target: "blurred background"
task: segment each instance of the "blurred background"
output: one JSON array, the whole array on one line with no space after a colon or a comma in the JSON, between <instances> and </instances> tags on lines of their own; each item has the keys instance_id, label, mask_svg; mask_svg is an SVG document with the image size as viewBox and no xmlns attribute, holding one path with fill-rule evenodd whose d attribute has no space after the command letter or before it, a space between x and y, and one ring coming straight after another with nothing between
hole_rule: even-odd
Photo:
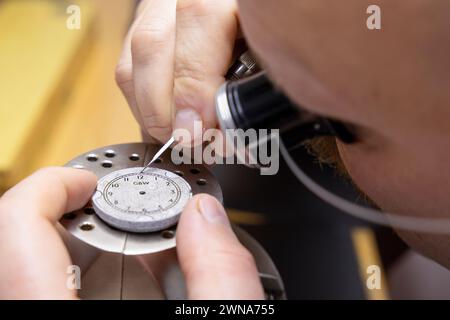
<instances>
[{"instance_id":1,"label":"blurred background","mask_svg":"<svg viewBox=\"0 0 450 320\"><path fill-rule=\"evenodd\" d=\"M126 32L133 18L136 0L0 0L0 194L38 168L45 166L62 165L74 157L91 149L111 144L141 141L140 131L115 83L114 72ZM285 283L288 298L325 299L450 298L450 276L448 271L407 249L391 230L373 226L355 220L320 201L299 183L282 162L279 174L275 176L262 176L257 172L242 166L212 167L222 186L226 206L231 219L249 232L265 247L277 266ZM369 289L366 284L368 276L367 269L371 264L381 267L382 289ZM81 25L79 29L67 28L67 8L74 3L81 8Z\"/></svg>"}]
</instances>

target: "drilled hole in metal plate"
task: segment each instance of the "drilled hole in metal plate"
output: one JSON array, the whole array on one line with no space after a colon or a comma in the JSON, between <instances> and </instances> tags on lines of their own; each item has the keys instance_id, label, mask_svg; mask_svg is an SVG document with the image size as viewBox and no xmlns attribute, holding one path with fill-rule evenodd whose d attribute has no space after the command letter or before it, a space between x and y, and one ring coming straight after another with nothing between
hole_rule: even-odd
<instances>
[{"instance_id":1,"label":"drilled hole in metal plate","mask_svg":"<svg viewBox=\"0 0 450 320\"><path fill-rule=\"evenodd\" d=\"M201 171L197 168L194 168L190 169L190 172L193 174L199 174L200 172Z\"/></svg>"},{"instance_id":2,"label":"drilled hole in metal plate","mask_svg":"<svg viewBox=\"0 0 450 320\"><path fill-rule=\"evenodd\" d=\"M133 153L135 154L131 154L129 158L131 161L138 161L140 158L139 154Z\"/></svg>"},{"instance_id":3,"label":"drilled hole in metal plate","mask_svg":"<svg viewBox=\"0 0 450 320\"><path fill-rule=\"evenodd\" d=\"M96 162L98 160L98 156L95 154L88 154L86 157L86 159L90 162Z\"/></svg>"},{"instance_id":4,"label":"drilled hole in metal plate","mask_svg":"<svg viewBox=\"0 0 450 320\"><path fill-rule=\"evenodd\" d=\"M144 191L140 191L139 193L140 195L144 195L147 193Z\"/></svg>"},{"instance_id":5,"label":"drilled hole in metal plate","mask_svg":"<svg viewBox=\"0 0 450 320\"><path fill-rule=\"evenodd\" d=\"M76 214L72 212L68 213L67 213L63 215L63 218L67 220L72 220L76 218Z\"/></svg>"},{"instance_id":6,"label":"drilled hole in metal plate","mask_svg":"<svg viewBox=\"0 0 450 320\"><path fill-rule=\"evenodd\" d=\"M176 233L172 230L165 230L161 232L161 236L166 239L170 239L174 238L175 234Z\"/></svg>"},{"instance_id":7,"label":"drilled hole in metal plate","mask_svg":"<svg viewBox=\"0 0 450 320\"><path fill-rule=\"evenodd\" d=\"M106 160L102 162L102 167L107 168L111 168L113 165L114 164L110 161Z\"/></svg>"},{"instance_id":8,"label":"drilled hole in metal plate","mask_svg":"<svg viewBox=\"0 0 450 320\"><path fill-rule=\"evenodd\" d=\"M198 185L203 186L207 184L207 181L204 179L198 179L196 182Z\"/></svg>"},{"instance_id":9,"label":"drilled hole in metal plate","mask_svg":"<svg viewBox=\"0 0 450 320\"><path fill-rule=\"evenodd\" d=\"M83 231L89 231L93 230L95 226L91 223L84 223L79 226L79 228Z\"/></svg>"},{"instance_id":10,"label":"drilled hole in metal plate","mask_svg":"<svg viewBox=\"0 0 450 320\"><path fill-rule=\"evenodd\" d=\"M178 171L174 171L174 173L182 177L184 176L184 172L177 170Z\"/></svg>"},{"instance_id":11,"label":"drilled hole in metal plate","mask_svg":"<svg viewBox=\"0 0 450 320\"><path fill-rule=\"evenodd\" d=\"M88 207L84 208L83 212L88 215L91 215L95 213L95 210L91 207Z\"/></svg>"},{"instance_id":12,"label":"drilled hole in metal plate","mask_svg":"<svg viewBox=\"0 0 450 320\"><path fill-rule=\"evenodd\" d=\"M154 163L162 163L163 162L162 158L159 158L155 160Z\"/></svg>"},{"instance_id":13,"label":"drilled hole in metal plate","mask_svg":"<svg viewBox=\"0 0 450 320\"><path fill-rule=\"evenodd\" d=\"M114 150L106 150L104 154L105 156L106 157L111 158L115 157L116 154Z\"/></svg>"}]
</instances>

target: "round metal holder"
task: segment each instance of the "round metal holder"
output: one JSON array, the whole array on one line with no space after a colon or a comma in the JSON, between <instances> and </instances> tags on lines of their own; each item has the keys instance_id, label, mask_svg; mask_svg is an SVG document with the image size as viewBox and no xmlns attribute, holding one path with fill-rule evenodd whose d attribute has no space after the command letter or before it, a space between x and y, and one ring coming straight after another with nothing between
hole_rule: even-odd
<instances>
[{"instance_id":1,"label":"round metal holder","mask_svg":"<svg viewBox=\"0 0 450 320\"><path fill-rule=\"evenodd\" d=\"M68 232L80 241L102 251L111 252L126 255L137 255L141 257L151 257L156 271L160 265L166 266L160 275L155 276L166 298L171 299L186 299L186 290L183 276L176 258L175 244L176 225L161 231L148 233L134 233L115 229L107 224L97 216L90 201L84 208L64 215L60 222ZM159 149L159 146L143 143L113 145L96 149L85 153L68 162L65 166L92 171L100 178L116 170L144 166ZM284 285L277 269L270 257L258 242L242 229L233 225L236 235L241 242L254 256L261 280L267 299L286 299ZM200 193L206 193L215 197L223 203L222 191L216 179L204 166L183 164L175 165L171 160L169 150L151 167L167 170L182 176L191 186L192 195ZM88 254L88 249L85 247L76 249L72 253L81 252L80 261L83 260L83 253ZM74 248L81 245L77 243Z\"/></svg>"},{"instance_id":2,"label":"round metal holder","mask_svg":"<svg viewBox=\"0 0 450 320\"><path fill-rule=\"evenodd\" d=\"M61 220L61 224L74 236L84 242L103 251L119 253L127 255L140 255L158 252L175 247L175 240L176 226L161 231L141 234L128 232L116 229L106 224L96 214L90 202L85 207L77 211L65 214ZM100 178L113 171L127 168L144 166L158 150L159 146L143 143L113 145L96 149L81 155L68 162L65 166L92 171ZM173 164L170 157L170 150L151 166L173 172L181 176L190 184L193 195L200 193L206 193L215 197L221 202L223 201L222 192L217 180L204 166L183 164L177 165Z\"/></svg>"}]
</instances>

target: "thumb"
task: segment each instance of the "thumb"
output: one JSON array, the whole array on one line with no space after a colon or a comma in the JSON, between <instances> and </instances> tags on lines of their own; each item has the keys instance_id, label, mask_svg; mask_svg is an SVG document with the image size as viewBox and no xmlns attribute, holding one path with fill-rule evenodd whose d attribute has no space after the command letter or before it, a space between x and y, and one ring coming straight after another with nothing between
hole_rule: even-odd
<instances>
[{"instance_id":1,"label":"thumb","mask_svg":"<svg viewBox=\"0 0 450 320\"><path fill-rule=\"evenodd\" d=\"M189 299L264 299L264 294L255 263L252 255L239 241L232 230L224 209L216 199L206 194L195 195L185 208L180 219L177 230L177 249L181 267L186 279L188 295Z\"/></svg>"}]
</instances>

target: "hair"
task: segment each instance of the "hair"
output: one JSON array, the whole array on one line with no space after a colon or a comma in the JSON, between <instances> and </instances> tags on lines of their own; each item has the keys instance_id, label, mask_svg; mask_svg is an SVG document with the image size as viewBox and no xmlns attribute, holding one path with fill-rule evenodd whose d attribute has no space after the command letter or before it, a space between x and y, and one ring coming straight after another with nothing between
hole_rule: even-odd
<instances>
[{"instance_id":1,"label":"hair","mask_svg":"<svg viewBox=\"0 0 450 320\"><path fill-rule=\"evenodd\" d=\"M337 145L336 138L331 136L325 136L321 137L317 137L307 140L303 144L309 154L316 158L319 165L326 165L332 168L334 168L339 177L350 183L352 186L358 193L360 197L366 204L375 208L379 208L379 206L360 189L354 182L348 172L340 155Z\"/></svg>"},{"instance_id":2,"label":"hair","mask_svg":"<svg viewBox=\"0 0 450 320\"><path fill-rule=\"evenodd\" d=\"M321 137L316 137L305 141L304 145L308 152L310 154L315 157L320 165L324 164L329 166L335 169L340 176L344 177L349 178L349 175L342 160L340 156L335 137L327 136L323 136Z\"/></svg>"}]
</instances>

